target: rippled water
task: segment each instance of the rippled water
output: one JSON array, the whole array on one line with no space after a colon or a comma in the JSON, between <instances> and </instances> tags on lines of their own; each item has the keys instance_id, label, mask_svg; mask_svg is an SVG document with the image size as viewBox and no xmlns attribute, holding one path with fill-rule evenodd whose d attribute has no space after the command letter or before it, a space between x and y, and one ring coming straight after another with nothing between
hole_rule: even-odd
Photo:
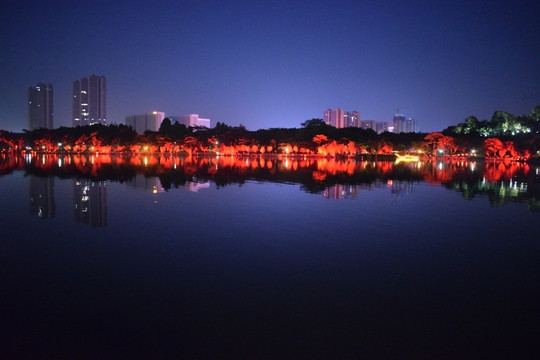
<instances>
[{"instance_id":1,"label":"rippled water","mask_svg":"<svg viewBox=\"0 0 540 360\"><path fill-rule=\"evenodd\" d=\"M538 351L534 329L540 320L537 306L540 263L540 215L537 211L538 168L504 168L496 175L489 166L465 164L401 165L386 163L348 166L315 164L286 168L284 163L242 166L207 163L179 163L166 171L140 167L103 172L104 166L87 175L84 171L58 172L66 166L55 159L46 172L27 165L6 167L0 177L1 204L0 209L1 317L2 353L7 358L196 358L385 358L392 357L445 358L494 356L523 357Z\"/></svg>"}]
</instances>

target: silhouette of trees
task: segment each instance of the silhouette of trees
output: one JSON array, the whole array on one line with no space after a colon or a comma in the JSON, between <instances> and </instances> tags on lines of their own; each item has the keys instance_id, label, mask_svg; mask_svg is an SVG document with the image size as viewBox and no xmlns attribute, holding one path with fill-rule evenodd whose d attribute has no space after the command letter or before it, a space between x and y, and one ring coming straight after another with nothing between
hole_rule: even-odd
<instances>
[{"instance_id":1,"label":"silhouette of trees","mask_svg":"<svg viewBox=\"0 0 540 360\"><path fill-rule=\"evenodd\" d=\"M324 127L330 126L326 124L323 119L317 118L312 118L312 119L302 122L301 125L304 128L317 128Z\"/></svg>"}]
</instances>

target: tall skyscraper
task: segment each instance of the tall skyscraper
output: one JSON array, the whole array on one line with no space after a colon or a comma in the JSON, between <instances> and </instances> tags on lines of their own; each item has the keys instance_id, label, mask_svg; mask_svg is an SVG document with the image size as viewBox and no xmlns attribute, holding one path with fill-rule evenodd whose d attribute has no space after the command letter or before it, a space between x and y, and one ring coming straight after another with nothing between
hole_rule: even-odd
<instances>
[{"instance_id":1,"label":"tall skyscraper","mask_svg":"<svg viewBox=\"0 0 540 360\"><path fill-rule=\"evenodd\" d=\"M92 75L90 76L73 82L72 101L73 106L72 117L72 126L79 126L99 124L106 124L106 81L105 76L100 76Z\"/></svg>"},{"instance_id":2,"label":"tall skyscraper","mask_svg":"<svg viewBox=\"0 0 540 360\"><path fill-rule=\"evenodd\" d=\"M393 118L393 124L394 128L393 132L396 133L406 132L406 118L403 114L399 113L399 108Z\"/></svg>"},{"instance_id":3,"label":"tall skyscraper","mask_svg":"<svg viewBox=\"0 0 540 360\"><path fill-rule=\"evenodd\" d=\"M53 88L51 84L38 83L37 85L29 88L28 97L28 130L33 130L41 128L53 129Z\"/></svg>"},{"instance_id":4,"label":"tall skyscraper","mask_svg":"<svg viewBox=\"0 0 540 360\"><path fill-rule=\"evenodd\" d=\"M411 117L408 117L406 121L406 131L404 132L417 132L419 131L418 128L417 120L415 118Z\"/></svg>"}]
</instances>

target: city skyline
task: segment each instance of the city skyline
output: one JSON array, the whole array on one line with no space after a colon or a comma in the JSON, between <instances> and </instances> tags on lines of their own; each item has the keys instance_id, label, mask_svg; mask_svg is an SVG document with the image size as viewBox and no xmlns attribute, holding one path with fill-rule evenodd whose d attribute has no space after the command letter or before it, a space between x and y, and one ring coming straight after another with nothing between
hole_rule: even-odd
<instances>
[{"instance_id":1,"label":"city skyline","mask_svg":"<svg viewBox=\"0 0 540 360\"><path fill-rule=\"evenodd\" d=\"M161 1L135 6L125 1L110 6L98 1L87 5L57 1L35 4L28 0L1 6L2 50L7 55L1 58L0 129L21 132L27 125L26 93L29 86L41 82L54 85L54 127L71 126L71 86L73 81L89 74L101 74L107 77L107 124L123 124L125 116L158 110L170 114L200 113L212 120L234 126L243 125L250 130L280 127L291 128L308 119L321 117L321 110L329 108L357 109L364 119L391 123L396 108L419 121L421 132L438 131L463 121L469 115L488 120L497 109L517 115L529 113L540 101L539 47L536 36L540 31L532 2L494 3L445 2L430 4L419 2L358 3L349 1L308 3L304 1L255 3L249 2L177 2ZM89 17L99 18L95 27ZM41 25L38 32L34 26L39 21Z\"/></svg>"}]
</instances>

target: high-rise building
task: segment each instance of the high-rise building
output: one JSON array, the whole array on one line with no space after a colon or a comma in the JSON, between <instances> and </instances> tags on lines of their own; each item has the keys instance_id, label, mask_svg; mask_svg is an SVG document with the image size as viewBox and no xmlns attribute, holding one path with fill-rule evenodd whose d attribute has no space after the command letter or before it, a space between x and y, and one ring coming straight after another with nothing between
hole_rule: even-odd
<instances>
[{"instance_id":1,"label":"high-rise building","mask_svg":"<svg viewBox=\"0 0 540 360\"><path fill-rule=\"evenodd\" d=\"M337 128L343 128L346 126L345 123L345 114L343 109L337 109L331 110L333 109L328 109L323 111L323 119L327 125L329 125L333 126Z\"/></svg>"},{"instance_id":2,"label":"high-rise building","mask_svg":"<svg viewBox=\"0 0 540 360\"><path fill-rule=\"evenodd\" d=\"M344 118L345 116L345 127L360 127L361 122L360 117L360 113L357 111L354 111L350 112L346 112Z\"/></svg>"},{"instance_id":3,"label":"high-rise building","mask_svg":"<svg viewBox=\"0 0 540 360\"><path fill-rule=\"evenodd\" d=\"M394 129L393 132L396 133L406 132L406 118L403 114L399 113L399 108L393 118L393 125Z\"/></svg>"},{"instance_id":4,"label":"high-rise building","mask_svg":"<svg viewBox=\"0 0 540 360\"><path fill-rule=\"evenodd\" d=\"M376 122L373 120L362 120L359 127L360 127L363 129L370 129L374 131L376 131Z\"/></svg>"},{"instance_id":5,"label":"high-rise building","mask_svg":"<svg viewBox=\"0 0 540 360\"><path fill-rule=\"evenodd\" d=\"M53 88L51 84L38 83L37 85L29 88L28 97L28 130L33 130L41 128L49 129L53 129Z\"/></svg>"},{"instance_id":6,"label":"high-rise building","mask_svg":"<svg viewBox=\"0 0 540 360\"><path fill-rule=\"evenodd\" d=\"M419 131L418 128L417 120L415 118L411 117L408 117L405 123L405 131L403 132L417 132Z\"/></svg>"},{"instance_id":7,"label":"high-rise building","mask_svg":"<svg viewBox=\"0 0 540 360\"><path fill-rule=\"evenodd\" d=\"M139 134L143 134L146 130L153 131L158 131L165 116L164 112L153 111L152 113L148 114L128 115L125 119L125 124L130 126Z\"/></svg>"},{"instance_id":8,"label":"high-rise building","mask_svg":"<svg viewBox=\"0 0 540 360\"><path fill-rule=\"evenodd\" d=\"M100 76L93 75L73 82L72 101L72 126L79 126L99 124L106 124L106 81L105 76Z\"/></svg>"},{"instance_id":9,"label":"high-rise building","mask_svg":"<svg viewBox=\"0 0 540 360\"><path fill-rule=\"evenodd\" d=\"M375 125L375 131L378 133L376 134L380 134L389 130L387 122L376 122Z\"/></svg>"}]
</instances>

